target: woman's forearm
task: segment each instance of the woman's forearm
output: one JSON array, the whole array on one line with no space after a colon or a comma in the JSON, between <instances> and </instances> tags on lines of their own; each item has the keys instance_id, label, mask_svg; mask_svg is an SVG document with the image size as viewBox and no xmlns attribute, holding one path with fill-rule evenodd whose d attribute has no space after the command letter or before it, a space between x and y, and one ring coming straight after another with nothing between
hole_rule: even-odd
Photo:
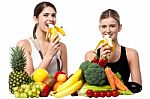
<instances>
[{"instance_id":1,"label":"woman's forearm","mask_svg":"<svg viewBox=\"0 0 150 99\"><path fill-rule=\"evenodd\" d=\"M47 69L50 62L51 62L52 58L52 56L45 55L39 66L39 68L43 68Z\"/></svg>"}]
</instances>

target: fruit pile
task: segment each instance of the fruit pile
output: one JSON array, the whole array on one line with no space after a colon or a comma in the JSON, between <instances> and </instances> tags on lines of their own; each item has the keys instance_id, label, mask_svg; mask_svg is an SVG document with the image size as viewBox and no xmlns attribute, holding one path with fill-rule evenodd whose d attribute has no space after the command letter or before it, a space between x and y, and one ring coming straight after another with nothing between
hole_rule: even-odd
<instances>
[{"instance_id":1,"label":"fruit pile","mask_svg":"<svg viewBox=\"0 0 150 99\"><path fill-rule=\"evenodd\" d=\"M71 74L71 76L67 77L66 73L59 71L53 76L50 76L46 69L40 68L36 69L31 77L26 73L24 69L26 64L26 58L23 52L23 48L17 47L16 48L12 48L11 59L11 66L13 70L10 74L9 77L9 88L11 93L15 95L16 98L32 98L37 97L35 98L53 96L56 98L60 98L64 97L68 95L78 95L82 96L95 97L95 98L100 97L116 97L120 95L131 95L133 94L124 84L119 78L116 74L115 75L109 67L104 68L95 63L88 61L82 62L79 68L75 73ZM106 80L108 80L108 83L106 83Z\"/></svg>"}]
</instances>

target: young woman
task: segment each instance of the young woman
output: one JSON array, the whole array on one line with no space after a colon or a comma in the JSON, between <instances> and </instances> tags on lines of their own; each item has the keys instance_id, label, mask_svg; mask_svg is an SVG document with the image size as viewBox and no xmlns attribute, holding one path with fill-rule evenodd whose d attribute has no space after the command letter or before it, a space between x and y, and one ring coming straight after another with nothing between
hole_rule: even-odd
<instances>
[{"instance_id":1,"label":"young woman","mask_svg":"<svg viewBox=\"0 0 150 99\"><path fill-rule=\"evenodd\" d=\"M85 60L87 60L92 61L96 55L95 53L97 53L97 57L98 55L100 58L101 59L103 55L106 55L108 57L108 61L106 65L104 66L107 66L111 68L114 73L119 72L122 77L123 81L126 82L129 80L130 75L131 73L131 78L133 82L138 82L136 83L142 84L140 68L138 52L134 49L126 47L123 47L125 46L119 44L117 39L118 33L119 32L121 31L122 25L120 23L120 17L118 13L114 10L112 9L108 9L101 14L100 19L100 24L99 28L102 35L104 38L104 35L109 35L109 36L112 40L114 44L115 48L115 50L113 51L111 51L110 47L104 45L108 45L106 43L101 46L96 52L94 51L88 51L85 56Z\"/></svg>"},{"instance_id":2,"label":"young woman","mask_svg":"<svg viewBox=\"0 0 150 99\"><path fill-rule=\"evenodd\" d=\"M67 75L67 50L65 44L61 42L59 42L58 36L56 36L50 41L46 40L46 34L48 30L47 20L48 21L52 22L56 23L56 14L57 12L55 7L52 3L48 2L42 2L38 4L37 4L34 10L34 16L35 26L33 32L33 36L32 36L27 39L22 40L17 43L17 46L21 46L24 47L24 51L27 59L26 72L30 75L38 68L45 68L50 74L54 74L58 71L62 71L66 73ZM54 23L50 23L52 24Z\"/></svg>"}]
</instances>

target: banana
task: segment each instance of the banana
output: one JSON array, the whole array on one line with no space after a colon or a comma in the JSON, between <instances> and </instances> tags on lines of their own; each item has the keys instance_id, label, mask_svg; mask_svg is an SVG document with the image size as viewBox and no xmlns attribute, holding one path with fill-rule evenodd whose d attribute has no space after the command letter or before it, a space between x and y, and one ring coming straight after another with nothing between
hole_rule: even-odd
<instances>
[{"instance_id":1,"label":"banana","mask_svg":"<svg viewBox=\"0 0 150 99\"><path fill-rule=\"evenodd\" d=\"M107 42L108 46L111 47L112 52L115 48L114 43L113 44L111 37L110 39L109 35L105 35L103 39L99 41L95 49L95 52L99 46L104 43Z\"/></svg>"},{"instance_id":2,"label":"banana","mask_svg":"<svg viewBox=\"0 0 150 99\"><path fill-rule=\"evenodd\" d=\"M71 94L77 91L81 88L83 84L82 80L80 80L78 81L71 86L62 91L55 94L54 93L54 97L58 98L62 98L63 97Z\"/></svg>"},{"instance_id":3,"label":"banana","mask_svg":"<svg viewBox=\"0 0 150 99\"><path fill-rule=\"evenodd\" d=\"M70 78L57 88L56 92L60 92L66 89L74 84L82 77L82 73L81 69L78 69Z\"/></svg>"},{"instance_id":4,"label":"banana","mask_svg":"<svg viewBox=\"0 0 150 99\"><path fill-rule=\"evenodd\" d=\"M47 40L51 41L52 39L55 35L59 35L59 33L61 33L63 37L64 35L65 37L65 31L61 28L55 25L52 26L51 24L48 24L49 28L47 33L46 34L46 40Z\"/></svg>"},{"instance_id":5,"label":"banana","mask_svg":"<svg viewBox=\"0 0 150 99\"><path fill-rule=\"evenodd\" d=\"M64 37L65 35L65 30L64 32L63 28L61 28L55 25L54 28L56 28L56 30L62 34Z\"/></svg>"}]
</instances>

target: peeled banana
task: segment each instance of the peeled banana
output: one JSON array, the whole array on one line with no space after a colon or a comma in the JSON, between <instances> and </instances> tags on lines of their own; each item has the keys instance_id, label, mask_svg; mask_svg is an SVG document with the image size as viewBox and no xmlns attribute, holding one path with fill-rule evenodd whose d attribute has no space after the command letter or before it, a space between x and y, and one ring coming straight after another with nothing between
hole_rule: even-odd
<instances>
[{"instance_id":1,"label":"peeled banana","mask_svg":"<svg viewBox=\"0 0 150 99\"><path fill-rule=\"evenodd\" d=\"M107 42L108 46L111 47L112 52L115 48L114 43L113 44L111 37L110 39L109 35L105 35L104 38L105 39L100 40L97 45L95 49L95 52L99 46L104 43Z\"/></svg>"},{"instance_id":2,"label":"peeled banana","mask_svg":"<svg viewBox=\"0 0 150 99\"><path fill-rule=\"evenodd\" d=\"M78 69L69 79L57 88L56 92L60 92L66 89L74 84L79 80L80 80L81 76L82 78L82 73L81 69Z\"/></svg>"},{"instance_id":3,"label":"peeled banana","mask_svg":"<svg viewBox=\"0 0 150 99\"><path fill-rule=\"evenodd\" d=\"M51 41L54 36L58 35L59 37L59 33L63 35L61 36L65 36L65 30L64 32L63 28L61 28L55 25L49 24L48 25L49 28L47 33L46 34L46 40L47 40Z\"/></svg>"},{"instance_id":4,"label":"peeled banana","mask_svg":"<svg viewBox=\"0 0 150 99\"><path fill-rule=\"evenodd\" d=\"M75 92L79 90L82 86L83 84L82 80L80 80L78 81L71 86L67 88L62 91L59 92L54 95L54 97L59 98L61 98L65 96L70 95Z\"/></svg>"}]
</instances>

